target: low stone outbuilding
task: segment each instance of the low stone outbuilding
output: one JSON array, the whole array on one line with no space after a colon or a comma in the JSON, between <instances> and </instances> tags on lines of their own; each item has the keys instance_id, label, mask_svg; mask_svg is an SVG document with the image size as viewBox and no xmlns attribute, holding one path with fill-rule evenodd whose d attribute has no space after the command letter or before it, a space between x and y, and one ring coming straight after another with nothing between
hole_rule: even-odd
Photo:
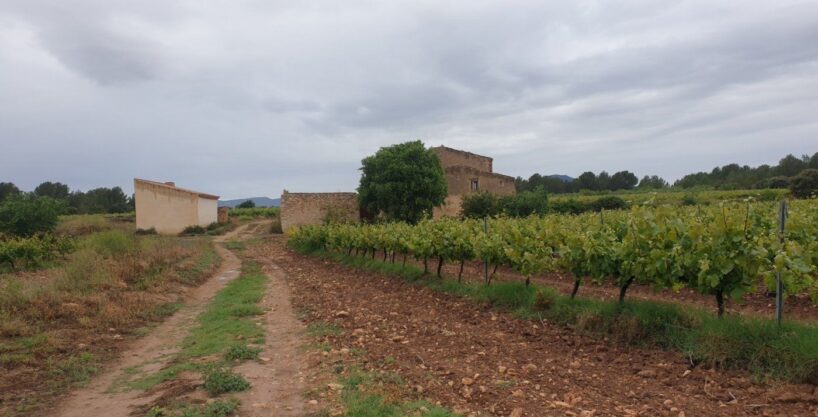
<instances>
[{"instance_id":1,"label":"low stone outbuilding","mask_svg":"<svg viewBox=\"0 0 818 417\"><path fill-rule=\"evenodd\" d=\"M158 233L170 235L178 234L188 227L197 225L204 227L218 221L217 213L219 196L209 194L176 187L173 182L158 182L134 178L134 192L136 215L136 230L154 230Z\"/></svg>"},{"instance_id":2,"label":"low stone outbuilding","mask_svg":"<svg viewBox=\"0 0 818 417\"><path fill-rule=\"evenodd\" d=\"M321 224L328 220L336 222L360 222L360 213L357 194L353 192L307 193L292 193L284 190L281 199L281 225L284 232L297 226L316 224Z\"/></svg>"}]
</instances>

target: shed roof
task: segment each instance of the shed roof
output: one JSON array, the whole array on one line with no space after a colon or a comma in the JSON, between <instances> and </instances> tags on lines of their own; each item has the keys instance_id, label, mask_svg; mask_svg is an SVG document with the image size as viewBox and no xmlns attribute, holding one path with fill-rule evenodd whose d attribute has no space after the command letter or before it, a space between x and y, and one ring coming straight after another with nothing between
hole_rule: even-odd
<instances>
[{"instance_id":1,"label":"shed roof","mask_svg":"<svg viewBox=\"0 0 818 417\"><path fill-rule=\"evenodd\" d=\"M161 182L154 181L136 178L134 178L135 183L143 183L166 188L176 191L196 195L201 198L217 200L219 199L219 196L182 188L172 185Z\"/></svg>"}]
</instances>

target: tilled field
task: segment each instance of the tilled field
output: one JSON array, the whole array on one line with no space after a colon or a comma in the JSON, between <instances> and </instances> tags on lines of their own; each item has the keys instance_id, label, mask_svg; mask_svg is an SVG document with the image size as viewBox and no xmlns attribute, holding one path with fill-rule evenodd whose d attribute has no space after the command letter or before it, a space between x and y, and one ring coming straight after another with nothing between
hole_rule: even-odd
<instances>
[{"instance_id":1,"label":"tilled field","mask_svg":"<svg viewBox=\"0 0 818 417\"><path fill-rule=\"evenodd\" d=\"M335 349L351 349L362 354L368 368L397 373L406 384L405 397L426 399L466 415L515 416L618 416L633 415L656 416L814 416L818 415L818 391L814 386L756 382L746 373L717 371L690 366L688 360L677 353L626 346L578 334L570 329L544 322L525 321L482 305L379 274L348 268L333 262L300 255L286 248L281 238L255 248L257 255L270 259L284 269L290 282L295 308L309 312L305 320L333 324L344 330L339 334L325 336Z\"/></svg>"}]
</instances>

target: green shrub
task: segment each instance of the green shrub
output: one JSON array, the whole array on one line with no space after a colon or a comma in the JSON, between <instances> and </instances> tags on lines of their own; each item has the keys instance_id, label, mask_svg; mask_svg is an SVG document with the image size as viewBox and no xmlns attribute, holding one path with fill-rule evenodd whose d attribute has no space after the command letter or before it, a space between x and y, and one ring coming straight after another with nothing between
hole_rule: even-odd
<instances>
[{"instance_id":1,"label":"green shrub","mask_svg":"<svg viewBox=\"0 0 818 417\"><path fill-rule=\"evenodd\" d=\"M208 373L205 377L204 388L210 395L218 395L223 393L243 391L250 388L250 384L242 376L225 369L218 369Z\"/></svg>"},{"instance_id":2,"label":"green shrub","mask_svg":"<svg viewBox=\"0 0 818 417\"><path fill-rule=\"evenodd\" d=\"M208 230L203 227L198 225L193 225L185 228L179 235L182 236L189 236L204 235L207 231Z\"/></svg>"},{"instance_id":3,"label":"green shrub","mask_svg":"<svg viewBox=\"0 0 818 417\"><path fill-rule=\"evenodd\" d=\"M790 189L792 195L797 198L807 198L818 195L818 169L806 169L797 175L791 178Z\"/></svg>"},{"instance_id":4,"label":"green shrub","mask_svg":"<svg viewBox=\"0 0 818 417\"><path fill-rule=\"evenodd\" d=\"M686 206L694 206L698 204L698 200L697 199L694 195L690 194L687 194L683 196L681 201L681 205Z\"/></svg>"},{"instance_id":5,"label":"green shrub","mask_svg":"<svg viewBox=\"0 0 818 417\"><path fill-rule=\"evenodd\" d=\"M253 360L258 358L258 354L262 351L258 348L251 348L244 345L234 345L226 352L224 356L225 360L230 361L234 361Z\"/></svg>"},{"instance_id":6,"label":"green shrub","mask_svg":"<svg viewBox=\"0 0 818 417\"><path fill-rule=\"evenodd\" d=\"M617 210L629 208L627 202L621 198L617 196L606 196L595 200L589 203L588 207L590 210L598 212L604 210Z\"/></svg>"},{"instance_id":7,"label":"green shrub","mask_svg":"<svg viewBox=\"0 0 818 417\"><path fill-rule=\"evenodd\" d=\"M561 214L578 214L582 213L586 211L586 205L581 202L573 198L571 199L551 202L549 206L550 211Z\"/></svg>"},{"instance_id":8,"label":"green shrub","mask_svg":"<svg viewBox=\"0 0 818 417\"><path fill-rule=\"evenodd\" d=\"M60 238L53 235L44 235L44 236L4 238L0 235L0 267L4 266L9 267L13 270L20 269L28 269L41 266L46 262L51 261L72 251L74 247L73 241L65 238Z\"/></svg>"},{"instance_id":9,"label":"green shrub","mask_svg":"<svg viewBox=\"0 0 818 417\"><path fill-rule=\"evenodd\" d=\"M0 207L0 234L5 234L28 237L38 233L53 232L58 223L59 216L63 211L65 207L63 203L47 197L14 197L4 202Z\"/></svg>"},{"instance_id":10,"label":"green shrub","mask_svg":"<svg viewBox=\"0 0 818 417\"><path fill-rule=\"evenodd\" d=\"M476 218L493 217L499 214L500 208L500 201L496 195L485 191L469 194L463 197L461 208L461 216L469 218Z\"/></svg>"},{"instance_id":11,"label":"green shrub","mask_svg":"<svg viewBox=\"0 0 818 417\"><path fill-rule=\"evenodd\" d=\"M542 215L547 213L549 207L547 194L541 187L534 191L524 191L516 195L500 198L501 211L510 216L517 217L525 217L531 215Z\"/></svg>"}]
</instances>

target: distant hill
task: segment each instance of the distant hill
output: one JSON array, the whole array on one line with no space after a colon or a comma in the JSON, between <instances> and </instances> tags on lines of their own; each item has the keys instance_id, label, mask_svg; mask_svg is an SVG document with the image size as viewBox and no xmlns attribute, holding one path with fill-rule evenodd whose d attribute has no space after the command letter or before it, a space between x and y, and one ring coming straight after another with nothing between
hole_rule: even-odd
<instances>
[{"instance_id":1,"label":"distant hill","mask_svg":"<svg viewBox=\"0 0 818 417\"><path fill-rule=\"evenodd\" d=\"M228 207L233 208L246 201L251 200L255 203L256 207L280 207L280 198L273 199L266 197L253 197L251 198L247 198L219 201L218 204L219 207Z\"/></svg>"},{"instance_id":2,"label":"distant hill","mask_svg":"<svg viewBox=\"0 0 818 417\"><path fill-rule=\"evenodd\" d=\"M552 178L556 178L561 180L566 183L574 181L575 179L572 177L565 175L553 174L555 175L549 175L546 177Z\"/></svg>"}]
</instances>

